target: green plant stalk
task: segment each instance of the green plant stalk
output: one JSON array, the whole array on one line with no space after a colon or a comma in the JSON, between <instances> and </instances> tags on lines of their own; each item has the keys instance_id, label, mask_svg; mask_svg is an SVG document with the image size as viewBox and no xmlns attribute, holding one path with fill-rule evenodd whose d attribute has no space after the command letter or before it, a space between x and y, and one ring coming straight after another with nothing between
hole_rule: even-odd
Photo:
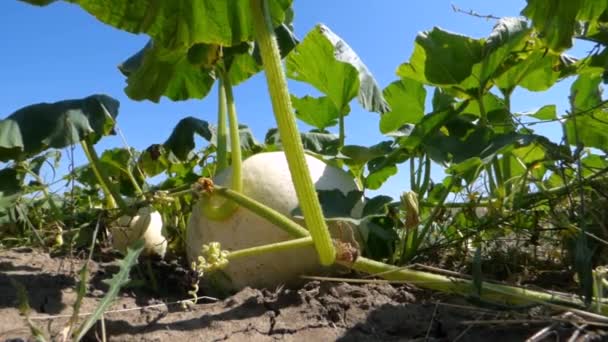
<instances>
[{"instance_id":1,"label":"green plant stalk","mask_svg":"<svg viewBox=\"0 0 608 342\"><path fill-rule=\"evenodd\" d=\"M250 248L243 249L231 252L228 254L227 259L232 260L240 258L249 257L266 253L292 249L311 246L315 246L311 236L291 240L274 243Z\"/></svg>"},{"instance_id":2,"label":"green plant stalk","mask_svg":"<svg viewBox=\"0 0 608 342\"><path fill-rule=\"evenodd\" d=\"M417 286L446 293L454 293L468 297L473 295L474 290L472 281L468 280L449 277L432 273L402 268L369 259L360 256L354 263L350 264L344 263L344 265L354 270L372 275L376 274L386 280L403 281L409 282ZM560 296L556 294L542 292L511 286L485 282L480 295L480 299L488 301L501 302L512 305L553 303L562 305L583 307L584 303L574 297ZM608 314L608 306L604 305L601 309L602 314Z\"/></svg>"},{"instance_id":3,"label":"green plant stalk","mask_svg":"<svg viewBox=\"0 0 608 342\"><path fill-rule=\"evenodd\" d=\"M427 155L425 156L424 169L424 177L421 185L419 191L419 198L422 198L428 189L430 183L431 173L431 161L430 157Z\"/></svg>"},{"instance_id":4,"label":"green plant stalk","mask_svg":"<svg viewBox=\"0 0 608 342\"><path fill-rule=\"evenodd\" d=\"M409 231L407 237L408 239L406 244L404 244L404 250L403 248L400 262L402 264L414 257L415 253L418 251L420 246L424 240L437 216L441 210L451 190L454 183L455 183L453 177L451 182L446 188L445 192L438 203L435 206L433 210L427 219L422 229L418 235L417 231L413 233L411 237Z\"/></svg>"},{"instance_id":5,"label":"green plant stalk","mask_svg":"<svg viewBox=\"0 0 608 342\"><path fill-rule=\"evenodd\" d=\"M475 293L472 282L468 280L448 277L428 272L406 269L365 258L360 257L353 263L340 263L347 267L372 275L377 275L388 280L408 281L420 287L450 293L454 293L466 296L471 296ZM546 293L505 285L484 282L480 296L481 300L505 302L512 304L543 303L557 303L572 306L583 306L582 302L572 297L559 296L555 294ZM229 189L220 187L216 190L218 194L234 201L267 219L274 215L274 221L269 221L275 224L281 219L288 224L296 228L285 231L297 239L278 243L278 249L292 248L310 244L306 238L310 239L308 231L283 215L274 210ZM229 258L235 258L249 256L277 250L275 246L263 246L242 250L234 254ZM608 306L604 305L601 309L602 314L608 314Z\"/></svg>"},{"instance_id":6,"label":"green plant stalk","mask_svg":"<svg viewBox=\"0 0 608 342\"><path fill-rule=\"evenodd\" d=\"M239 192L233 191L235 190L215 185L212 195L217 195L234 202L243 207L249 210L279 227L291 235L298 238L309 236L309 231L300 225L284 215L269 207Z\"/></svg>"},{"instance_id":7,"label":"green plant stalk","mask_svg":"<svg viewBox=\"0 0 608 342\"><path fill-rule=\"evenodd\" d=\"M227 109L226 100L226 93L224 85L221 76L218 82L218 119L217 142L217 172L221 171L228 167L227 141L226 122L226 113Z\"/></svg>"},{"instance_id":8,"label":"green plant stalk","mask_svg":"<svg viewBox=\"0 0 608 342\"><path fill-rule=\"evenodd\" d=\"M238 120L234 100L232 88L229 78L226 73L220 70L220 77L225 92L229 118L229 126L231 145L232 172L231 177L231 188L237 192L242 192L243 183L242 180L242 156L240 142L240 136ZM201 208L204 216L212 220L225 220L232 216L238 208L237 203L230 201L225 201L218 206L213 205L211 201L201 200Z\"/></svg>"},{"instance_id":9,"label":"green plant stalk","mask_svg":"<svg viewBox=\"0 0 608 342\"><path fill-rule=\"evenodd\" d=\"M93 171L105 195L108 206L111 210L117 207L125 213L128 207L120 195L110 184L109 178L101 165L101 163L93 145L86 139L82 139L81 145Z\"/></svg>"},{"instance_id":10,"label":"green plant stalk","mask_svg":"<svg viewBox=\"0 0 608 342\"><path fill-rule=\"evenodd\" d=\"M494 180L493 173L493 171L490 165L487 165L484 167L485 169L488 181L489 190L490 194L494 194L496 191L496 184Z\"/></svg>"},{"instance_id":11,"label":"green plant stalk","mask_svg":"<svg viewBox=\"0 0 608 342\"><path fill-rule=\"evenodd\" d=\"M338 148L342 148L344 146L345 142L345 122L344 117L345 115L341 113L339 117L339 143Z\"/></svg>"},{"instance_id":12,"label":"green plant stalk","mask_svg":"<svg viewBox=\"0 0 608 342\"><path fill-rule=\"evenodd\" d=\"M416 174L415 161L413 156L409 158L410 178L410 189L415 192L418 193L418 188L416 180Z\"/></svg>"},{"instance_id":13,"label":"green plant stalk","mask_svg":"<svg viewBox=\"0 0 608 342\"><path fill-rule=\"evenodd\" d=\"M128 168L124 170L126 173L135 190L135 192L138 198L144 200L143 191L137 182L133 174L129 168Z\"/></svg>"},{"instance_id":14,"label":"green plant stalk","mask_svg":"<svg viewBox=\"0 0 608 342\"><path fill-rule=\"evenodd\" d=\"M417 192L420 198L422 197L422 193L420 193L422 186L423 179L422 179L424 163L425 158L425 154L421 154L419 157L418 162L418 166L416 174L416 182Z\"/></svg>"},{"instance_id":15,"label":"green plant stalk","mask_svg":"<svg viewBox=\"0 0 608 342\"><path fill-rule=\"evenodd\" d=\"M325 266L333 264L337 255L331 239L312 180L308 171L303 147L293 111L285 75L282 66L279 50L270 19L268 4L265 0L250 0L256 40L258 42L267 80L270 95L279 133L284 147L286 157L298 199L304 215L306 225L309 229L315 243L315 247L321 264Z\"/></svg>"}]
</instances>

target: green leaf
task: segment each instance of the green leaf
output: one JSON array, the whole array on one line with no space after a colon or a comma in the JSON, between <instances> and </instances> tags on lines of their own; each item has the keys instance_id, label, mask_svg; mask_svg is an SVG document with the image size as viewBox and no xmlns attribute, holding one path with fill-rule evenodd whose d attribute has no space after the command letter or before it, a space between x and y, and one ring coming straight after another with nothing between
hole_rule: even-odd
<instances>
[{"instance_id":1,"label":"green leaf","mask_svg":"<svg viewBox=\"0 0 608 342\"><path fill-rule=\"evenodd\" d=\"M0 170L0 212L4 211L14 206L21 193L23 190L23 175L20 174L15 167L8 167Z\"/></svg>"},{"instance_id":2,"label":"green leaf","mask_svg":"<svg viewBox=\"0 0 608 342\"><path fill-rule=\"evenodd\" d=\"M512 62L516 57L516 53L523 50L528 41L530 34L532 30L527 27L527 22L522 18L505 17L500 19L487 39L484 45L483 50L484 57L482 64L481 72L479 76L479 82L484 83L493 78Z\"/></svg>"},{"instance_id":3,"label":"green leaf","mask_svg":"<svg viewBox=\"0 0 608 342\"><path fill-rule=\"evenodd\" d=\"M336 125L340 116L340 112L335 106L333 102L326 96L316 98L309 96L305 96L301 98L291 95L292 102L297 118L310 125L320 130L324 130L328 127Z\"/></svg>"},{"instance_id":4,"label":"green leaf","mask_svg":"<svg viewBox=\"0 0 608 342\"><path fill-rule=\"evenodd\" d=\"M92 314L79 328L76 332L76 340L81 340L87 332L101 317L106 310L108 310L111 305L117 297L121 288L129 282L129 273L133 266L135 265L140 254L144 248L144 241L140 239L128 248L126 256L119 262L120 270L112 278L109 283L110 287Z\"/></svg>"},{"instance_id":5,"label":"green leaf","mask_svg":"<svg viewBox=\"0 0 608 342\"><path fill-rule=\"evenodd\" d=\"M213 44L223 46L233 46L245 41L252 41L254 36L253 23L249 0L215 1L217 0L191 0L169 1L147 0L68 0L77 4L100 21L116 28L133 33L146 33L162 46L172 50L186 49L197 43ZM289 15L292 0L278 0L269 2L272 21L276 27L286 19ZM28 2L40 5L46 5L54 2L49 0L28 0Z\"/></svg>"},{"instance_id":6,"label":"green leaf","mask_svg":"<svg viewBox=\"0 0 608 342\"><path fill-rule=\"evenodd\" d=\"M364 217L372 215L379 214L385 215L387 212L387 205L391 203L394 200L389 196L379 195L367 200L366 200L362 215Z\"/></svg>"},{"instance_id":7,"label":"green leaf","mask_svg":"<svg viewBox=\"0 0 608 342\"><path fill-rule=\"evenodd\" d=\"M397 166L395 165L402 163L412 156L409 153L402 149L397 149L385 156L373 159L367 163L368 173L364 180L365 189L373 189L371 190L379 189L386 180L397 173Z\"/></svg>"},{"instance_id":8,"label":"green leaf","mask_svg":"<svg viewBox=\"0 0 608 342\"><path fill-rule=\"evenodd\" d=\"M361 191L351 191L346 194L336 188L331 190L317 190L317 194L323 211L324 217L328 219L332 218L351 217L351 213L354 207L360 202L363 192ZM303 215L300 207L296 207L292 212L292 216L299 217Z\"/></svg>"},{"instance_id":9,"label":"green leaf","mask_svg":"<svg viewBox=\"0 0 608 342\"><path fill-rule=\"evenodd\" d=\"M187 160L190 153L195 147L195 134L204 138L206 140L211 142L215 134L215 129L206 121L192 117L186 117L178 122L170 136L163 145L166 149L170 151L180 160Z\"/></svg>"},{"instance_id":10,"label":"green leaf","mask_svg":"<svg viewBox=\"0 0 608 342\"><path fill-rule=\"evenodd\" d=\"M562 75L563 71L569 67L569 63L559 55L540 49L536 49L528 54L495 79L496 85L502 89L511 90L519 86L531 91L543 91L549 89Z\"/></svg>"},{"instance_id":11,"label":"green leaf","mask_svg":"<svg viewBox=\"0 0 608 342\"><path fill-rule=\"evenodd\" d=\"M422 83L411 79L401 79L403 80L393 82L383 90L383 94L391 109L387 112L381 115L380 126L380 131L385 134L397 130L406 123L414 124L418 123L423 116L426 97L426 91Z\"/></svg>"},{"instance_id":12,"label":"green leaf","mask_svg":"<svg viewBox=\"0 0 608 342\"><path fill-rule=\"evenodd\" d=\"M329 97L341 114L348 114L348 104L356 96L364 109L381 113L388 109L380 89L372 75L355 52L343 40L324 25L317 25L291 53L286 57L286 64L287 76L293 79L305 82L310 84Z\"/></svg>"},{"instance_id":13,"label":"green leaf","mask_svg":"<svg viewBox=\"0 0 608 342\"><path fill-rule=\"evenodd\" d=\"M373 159L385 156L394 151L393 145L393 141L384 141L369 147L367 147L356 145L347 145L343 146L340 150L340 157L344 158L346 164L351 165L360 165L364 164Z\"/></svg>"},{"instance_id":14,"label":"green leaf","mask_svg":"<svg viewBox=\"0 0 608 342\"><path fill-rule=\"evenodd\" d=\"M226 70L232 84L236 85L246 80L262 70L262 63L258 55L257 44L250 42L243 42L235 46L222 48L218 45L212 45L204 43L197 43L188 48L180 49L168 49L150 39L145 47L118 66L119 70L127 77L127 86L125 90L128 96L135 100L142 100L147 99L155 102L159 101L161 96L165 96L175 101L180 101L195 98L204 98L210 91L216 78L215 71L216 66L221 65ZM284 22L275 29L278 39L279 47L283 55L291 51L297 43L297 38Z\"/></svg>"},{"instance_id":15,"label":"green leaf","mask_svg":"<svg viewBox=\"0 0 608 342\"><path fill-rule=\"evenodd\" d=\"M571 103L571 113L565 121L564 126L567 140L570 145L577 145L581 144L588 147L593 147L608 151L608 114L602 105L601 90L600 85L601 79L601 75L583 74L572 84L570 97Z\"/></svg>"},{"instance_id":16,"label":"green leaf","mask_svg":"<svg viewBox=\"0 0 608 342\"><path fill-rule=\"evenodd\" d=\"M576 19L578 12L585 0L571 0L567 1L545 0L528 0L527 5L521 13L530 18L534 27L539 33L542 38L553 51L560 52L572 47L572 38L574 34L576 26Z\"/></svg>"},{"instance_id":17,"label":"green leaf","mask_svg":"<svg viewBox=\"0 0 608 342\"><path fill-rule=\"evenodd\" d=\"M399 66L397 73L400 77L413 79L425 84L434 85L458 85L470 76L473 70L473 66L481 61L483 57L483 46L482 41L473 39L469 37L448 32L436 27L433 30L420 33L416 38L414 50L408 63L405 63Z\"/></svg>"},{"instance_id":18,"label":"green leaf","mask_svg":"<svg viewBox=\"0 0 608 342\"><path fill-rule=\"evenodd\" d=\"M528 114L529 113L523 113L524 115L528 115L537 119L542 120L555 120L557 117L557 112L556 105L545 105L536 111L536 112Z\"/></svg>"},{"instance_id":19,"label":"green leaf","mask_svg":"<svg viewBox=\"0 0 608 342\"><path fill-rule=\"evenodd\" d=\"M159 103L161 96L166 96L175 102L195 98L200 99L205 97L211 89L215 80L215 75L209 70L190 62L186 51L171 51L157 45L150 41L144 48L129 58L119 66L119 70L127 77L127 86L124 90L128 96L135 100L149 100Z\"/></svg>"},{"instance_id":20,"label":"green leaf","mask_svg":"<svg viewBox=\"0 0 608 342\"><path fill-rule=\"evenodd\" d=\"M77 143L86 138L95 143L103 136L113 133L114 119L118 116L119 101L105 95L93 95L82 99L68 100L52 103L40 103L22 108L0 121L0 161L17 160L23 160L36 155L49 148L63 148Z\"/></svg>"},{"instance_id":21,"label":"green leaf","mask_svg":"<svg viewBox=\"0 0 608 342\"><path fill-rule=\"evenodd\" d=\"M166 150L162 144L152 144L145 150L140 154L139 158L137 163L144 174L150 177L153 177L163 172L168 168L170 163L168 154Z\"/></svg>"}]
</instances>

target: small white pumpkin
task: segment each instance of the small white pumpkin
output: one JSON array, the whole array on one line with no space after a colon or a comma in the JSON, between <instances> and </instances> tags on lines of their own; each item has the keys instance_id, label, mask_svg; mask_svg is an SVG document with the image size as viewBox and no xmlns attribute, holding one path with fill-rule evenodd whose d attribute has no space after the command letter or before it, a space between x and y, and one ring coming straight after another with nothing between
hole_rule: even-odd
<instances>
[{"instance_id":1,"label":"small white pumpkin","mask_svg":"<svg viewBox=\"0 0 608 342\"><path fill-rule=\"evenodd\" d=\"M144 246L143 255L156 255L163 258L165 254L167 246L167 240L162 234L163 224L162 217L160 213L150 206L146 206L139 209L136 215L132 217L127 215L121 216L110 229L112 236L113 247L123 253L126 253L127 247L141 237L145 242Z\"/></svg>"},{"instance_id":2,"label":"small white pumpkin","mask_svg":"<svg viewBox=\"0 0 608 342\"><path fill-rule=\"evenodd\" d=\"M292 238L280 228L246 209L241 207L229 218L223 221L213 221L203 216L200 209L200 204L196 202L187 229L187 254L190 261L195 261L200 254L201 245L219 241L222 249L231 251L283 241ZM233 287L237 289L247 286L258 287L272 287L284 283L296 283L300 281L299 275L308 274L319 274L329 270L320 265L314 247L310 246L296 249L284 250L230 261L229 265L224 271L231 279ZM243 161L242 168L243 193L289 217L299 204L284 152L268 152L254 155ZM358 188L353 179L345 171L329 165L314 157L306 155L306 159L312 179L317 190L327 190L338 189L345 194ZM329 229L333 236L346 240L352 239L352 232L346 232L344 226L330 224ZM231 177L231 167L216 175L214 182L228 187ZM352 217L360 217L362 209L362 202L353 208ZM301 220L293 220L303 224Z\"/></svg>"}]
</instances>

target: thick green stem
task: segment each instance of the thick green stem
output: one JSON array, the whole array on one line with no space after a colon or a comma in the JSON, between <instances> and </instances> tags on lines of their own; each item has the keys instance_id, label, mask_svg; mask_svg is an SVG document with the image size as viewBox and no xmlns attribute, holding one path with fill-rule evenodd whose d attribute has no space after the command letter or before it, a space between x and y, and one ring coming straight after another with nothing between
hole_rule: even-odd
<instances>
[{"instance_id":1,"label":"thick green stem","mask_svg":"<svg viewBox=\"0 0 608 342\"><path fill-rule=\"evenodd\" d=\"M327 266L333 264L337 255L331 239L311 177L308 170L303 147L293 111L287 86L287 82L282 66L277 42L273 31L267 2L263 0L251 0L251 5L256 39L259 45L273 108L281 140L283 144L289 168L306 224L313 238L319 258L321 264Z\"/></svg>"},{"instance_id":2,"label":"thick green stem","mask_svg":"<svg viewBox=\"0 0 608 342\"><path fill-rule=\"evenodd\" d=\"M217 172L221 171L228 167L227 140L226 117L227 116L226 95L225 89L221 76L218 82L218 119L217 142Z\"/></svg>"},{"instance_id":3,"label":"thick green stem","mask_svg":"<svg viewBox=\"0 0 608 342\"><path fill-rule=\"evenodd\" d=\"M362 257L360 257L352 264L344 264L352 269L372 275L376 274L385 279L390 280L406 281L420 287L440 291L446 293L455 293L469 297L474 295L475 291L473 287L473 282L469 280L454 278L427 272L401 268ZM574 297L563 296L553 293L547 293L511 286L485 282L480 295L482 300L502 302L511 305L552 303L556 304L582 307L584 304L579 300ZM608 306L603 306L600 311L604 314L608 313Z\"/></svg>"},{"instance_id":4,"label":"thick green stem","mask_svg":"<svg viewBox=\"0 0 608 342\"><path fill-rule=\"evenodd\" d=\"M231 84L229 79L225 72L220 71L220 77L225 93L228 107L229 125L231 148L232 173L231 178L231 188L237 192L242 192L242 158L240 142L240 137L238 121ZM217 206L206 200L201 200L201 208L204 215L211 220L225 220L232 216L234 212L238 209L238 205L231 201L225 201Z\"/></svg>"},{"instance_id":5,"label":"thick green stem","mask_svg":"<svg viewBox=\"0 0 608 342\"><path fill-rule=\"evenodd\" d=\"M87 139L81 140L81 145L92 169L105 195L108 206L111 210L117 207L122 211L125 212L128 207L120 195L110 184L109 178L106 173L93 146Z\"/></svg>"},{"instance_id":6,"label":"thick green stem","mask_svg":"<svg viewBox=\"0 0 608 342\"><path fill-rule=\"evenodd\" d=\"M304 247L313 246L314 244L311 236L306 237L264 245L235 251L228 253L230 254L226 257L230 260L258 255L270 252L274 252L284 250L291 250L296 248L300 248Z\"/></svg>"}]
</instances>

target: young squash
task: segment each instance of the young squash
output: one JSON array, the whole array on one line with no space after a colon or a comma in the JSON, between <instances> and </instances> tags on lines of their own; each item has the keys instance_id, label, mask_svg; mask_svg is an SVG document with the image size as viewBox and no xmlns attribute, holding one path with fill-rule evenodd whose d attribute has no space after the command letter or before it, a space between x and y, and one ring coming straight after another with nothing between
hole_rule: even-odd
<instances>
[{"instance_id":1,"label":"young squash","mask_svg":"<svg viewBox=\"0 0 608 342\"><path fill-rule=\"evenodd\" d=\"M187 253L190 261L195 261L200 254L202 245L212 242L219 242L224 250L233 251L287 240L292 238L280 228L246 209L241 207L228 219L221 221L214 221L204 217L199 204L195 204L187 229ZM224 272L231 280L233 289L239 289L246 286L259 287L274 287L281 284L294 284L300 281L299 275L325 273L332 270L319 265L317 254L313 246L308 246L295 249L283 250L230 261ZM268 152L254 155L243 161L242 168L243 193L289 217L299 205L284 152ZM307 154L306 159L311 176L317 190L328 190L337 189L346 195L350 191L358 190L356 183L345 171L329 165ZM333 237L353 243L353 232L343 225L328 224ZM226 186L230 185L231 167L216 175L214 182ZM358 218L361 214L362 204L354 207L351 215ZM303 220L294 220L303 225Z\"/></svg>"}]
</instances>

